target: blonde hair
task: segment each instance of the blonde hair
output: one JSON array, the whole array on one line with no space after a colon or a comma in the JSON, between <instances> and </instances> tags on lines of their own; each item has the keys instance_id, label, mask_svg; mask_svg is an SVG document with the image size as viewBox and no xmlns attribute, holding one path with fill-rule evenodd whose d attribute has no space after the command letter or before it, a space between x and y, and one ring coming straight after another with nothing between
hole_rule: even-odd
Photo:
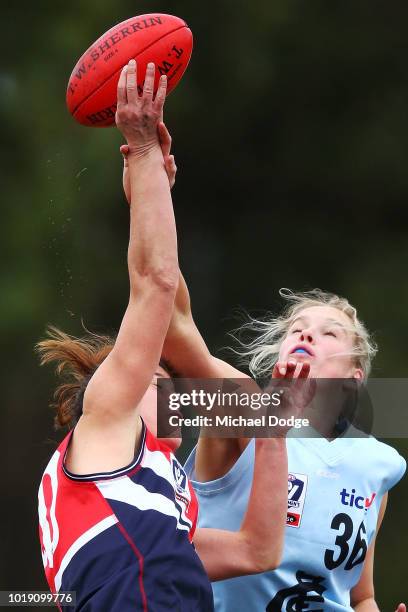
<instances>
[{"instance_id":1,"label":"blonde hair","mask_svg":"<svg viewBox=\"0 0 408 612\"><path fill-rule=\"evenodd\" d=\"M363 323L358 319L356 310L347 300L335 294L316 289L303 292L294 292L289 289L283 288L278 291L280 295L287 303L281 315L276 317L269 315L260 320L247 315L248 321L233 332L232 336L238 341L238 348L232 350L240 356L241 363L247 363L251 374L256 378L261 378L270 374L278 359L281 343L286 336L291 324L300 312L306 308L318 306L328 306L336 308L345 314L350 319L350 326L346 328L354 337L354 348L346 354L353 356L356 366L362 369L365 379L369 376L372 361L377 351L377 346Z\"/></svg>"}]
</instances>

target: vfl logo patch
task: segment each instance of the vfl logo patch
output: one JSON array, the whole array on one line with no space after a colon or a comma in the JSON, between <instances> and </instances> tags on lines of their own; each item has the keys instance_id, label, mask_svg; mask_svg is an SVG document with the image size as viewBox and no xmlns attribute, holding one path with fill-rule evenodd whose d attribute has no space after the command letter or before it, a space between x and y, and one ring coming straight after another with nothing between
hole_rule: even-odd
<instances>
[{"instance_id":1,"label":"vfl logo patch","mask_svg":"<svg viewBox=\"0 0 408 612\"><path fill-rule=\"evenodd\" d=\"M176 490L179 494L185 493L187 488L187 477L183 469L179 463L174 459L172 459L172 468L173 474Z\"/></svg>"},{"instance_id":2,"label":"vfl logo patch","mask_svg":"<svg viewBox=\"0 0 408 612\"><path fill-rule=\"evenodd\" d=\"M289 526L299 528L303 511L308 479L307 475L301 474L289 473L288 478L288 508L286 524Z\"/></svg>"}]
</instances>

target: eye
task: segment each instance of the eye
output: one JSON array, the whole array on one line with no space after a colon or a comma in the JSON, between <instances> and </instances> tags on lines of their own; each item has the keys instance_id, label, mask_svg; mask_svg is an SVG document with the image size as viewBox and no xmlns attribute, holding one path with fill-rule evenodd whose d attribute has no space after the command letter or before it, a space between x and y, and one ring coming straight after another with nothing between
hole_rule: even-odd
<instances>
[{"instance_id":1,"label":"eye","mask_svg":"<svg viewBox=\"0 0 408 612\"><path fill-rule=\"evenodd\" d=\"M301 329L294 329L290 331L292 332L290 333L301 333Z\"/></svg>"},{"instance_id":2,"label":"eye","mask_svg":"<svg viewBox=\"0 0 408 612\"><path fill-rule=\"evenodd\" d=\"M327 331L323 334L326 335L328 335L333 337L336 338L337 338L337 335L332 331Z\"/></svg>"}]
</instances>

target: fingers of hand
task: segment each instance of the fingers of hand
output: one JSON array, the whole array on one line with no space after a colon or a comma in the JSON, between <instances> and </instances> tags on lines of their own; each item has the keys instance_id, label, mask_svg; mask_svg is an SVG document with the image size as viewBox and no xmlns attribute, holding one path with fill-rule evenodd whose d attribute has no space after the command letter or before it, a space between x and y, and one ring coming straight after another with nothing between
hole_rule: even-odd
<instances>
[{"instance_id":1,"label":"fingers of hand","mask_svg":"<svg viewBox=\"0 0 408 612\"><path fill-rule=\"evenodd\" d=\"M127 94L126 90L127 72L128 68L126 64L123 68L120 74L117 89L117 100L118 106L127 104Z\"/></svg>"},{"instance_id":2,"label":"fingers of hand","mask_svg":"<svg viewBox=\"0 0 408 612\"><path fill-rule=\"evenodd\" d=\"M167 156L164 158L166 170L168 174L175 175L177 171L177 167L175 163L175 160L173 155L169 156Z\"/></svg>"},{"instance_id":3,"label":"fingers of hand","mask_svg":"<svg viewBox=\"0 0 408 612\"><path fill-rule=\"evenodd\" d=\"M272 373L272 378L281 378L285 376L286 372L286 366L287 365L282 362L277 362L274 367Z\"/></svg>"},{"instance_id":4,"label":"fingers of hand","mask_svg":"<svg viewBox=\"0 0 408 612\"><path fill-rule=\"evenodd\" d=\"M160 78L158 87L155 99L154 104L158 112L162 113L163 106L165 101L167 89L167 79L166 75L162 75Z\"/></svg>"},{"instance_id":5,"label":"fingers of hand","mask_svg":"<svg viewBox=\"0 0 408 612\"><path fill-rule=\"evenodd\" d=\"M301 370L299 374L299 378L306 378L309 376L310 372L310 363L308 362L303 362Z\"/></svg>"},{"instance_id":6,"label":"fingers of hand","mask_svg":"<svg viewBox=\"0 0 408 612\"><path fill-rule=\"evenodd\" d=\"M303 369L303 364L302 362L298 362L295 367L295 369L293 373L293 378L295 379L300 378L301 373Z\"/></svg>"},{"instance_id":7,"label":"fingers of hand","mask_svg":"<svg viewBox=\"0 0 408 612\"><path fill-rule=\"evenodd\" d=\"M125 144L120 146L120 152L122 155L124 164L124 168L127 168L129 163L128 161L129 147L129 146Z\"/></svg>"},{"instance_id":8,"label":"fingers of hand","mask_svg":"<svg viewBox=\"0 0 408 612\"><path fill-rule=\"evenodd\" d=\"M289 360L287 364L286 374L286 378L293 378L294 375L296 370L297 365L298 365L296 361Z\"/></svg>"},{"instance_id":9,"label":"fingers of hand","mask_svg":"<svg viewBox=\"0 0 408 612\"><path fill-rule=\"evenodd\" d=\"M292 378L308 378L310 371L310 362L298 362L291 360L287 362L279 362L275 365L273 377L279 377L277 374L279 373L280 377Z\"/></svg>"},{"instance_id":10,"label":"fingers of hand","mask_svg":"<svg viewBox=\"0 0 408 612\"><path fill-rule=\"evenodd\" d=\"M126 77L126 89L127 99L128 103L132 104L137 102L138 97L137 84L137 68L136 61L133 59L129 61L127 66Z\"/></svg>"},{"instance_id":11,"label":"fingers of hand","mask_svg":"<svg viewBox=\"0 0 408 612\"><path fill-rule=\"evenodd\" d=\"M147 102L151 102L153 95L154 87L155 71L155 67L154 63L150 62L147 64L145 80L143 91L143 100Z\"/></svg>"},{"instance_id":12,"label":"fingers of hand","mask_svg":"<svg viewBox=\"0 0 408 612\"><path fill-rule=\"evenodd\" d=\"M165 157L164 162L165 160L165 167L169 180L170 188L174 187L177 168L173 155Z\"/></svg>"},{"instance_id":13,"label":"fingers of hand","mask_svg":"<svg viewBox=\"0 0 408 612\"><path fill-rule=\"evenodd\" d=\"M164 157L169 156L171 148L172 140L171 136L164 123L162 121L158 123L159 138L163 154Z\"/></svg>"}]
</instances>

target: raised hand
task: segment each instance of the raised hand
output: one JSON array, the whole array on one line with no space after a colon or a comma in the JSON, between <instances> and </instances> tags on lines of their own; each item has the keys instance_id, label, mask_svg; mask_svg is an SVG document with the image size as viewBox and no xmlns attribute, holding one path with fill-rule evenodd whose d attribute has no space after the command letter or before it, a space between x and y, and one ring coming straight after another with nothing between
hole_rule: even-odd
<instances>
[{"instance_id":1,"label":"raised hand","mask_svg":"<svg viewBox=\"0 0 408 612\"><path fill-rule=\"evenodd\" d=\"M139 97L137 86L137 68L135 60L131 60L123 69L118 82L117 95L116 125L126 139L128 147L128 155L144 156L153 148L160 146L158 130L158 125L163 114L163 107L166 95L167 81L165 74L161 76L156 96L153 98L155 67L153 63L148 63L143 91Z\"/></svg>"},{"instance_id":2,"label":"raised hand","mask_svg":"<svg viewBox=\"0 0 408 612\"><path fill-rule=\"evenodd\" d=\"M285 379L287 380L300 378L308 378L310 371L310 363L306 362L297 362L294 360L290 360L287 362L277 362L274 367L272 374L273 378Z\"/></svg>"},{"instance_id":3,"label":"raised hand","mask_svg":"<svg viewBox=\"0 0 408 612\"><path fill-rule=\"evenodd\" d=\"M305 409L313 399L316 391L316 381L313 379L309 379L310 369L310 364L307 362L297 362L293 360L283 362L279 362L275 364L272 374L272 378L269 387L284 388L278 416L286 419L292 416L295 418L302 418ZM282 427L278 430L283 434L291 427Z\"/></svg>"}]
</instances>

